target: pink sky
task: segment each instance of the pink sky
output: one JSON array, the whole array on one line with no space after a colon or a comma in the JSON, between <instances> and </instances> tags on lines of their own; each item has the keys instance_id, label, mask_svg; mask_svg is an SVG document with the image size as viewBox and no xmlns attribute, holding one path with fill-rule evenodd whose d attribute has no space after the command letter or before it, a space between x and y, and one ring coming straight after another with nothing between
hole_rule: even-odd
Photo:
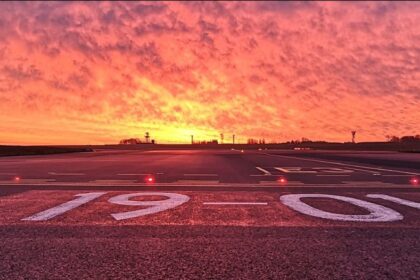
<instances>
[{"instance_id":1,"label":"pink sky","mask_svg":"<svg viewBox=\"0 0 420 280\"><path fill-rule=\"evenodd\" d=\"M287 141L304 137L314 140L347 141L351 139L351 130L357 130L357 141L385 140L386 135L411 135L420 133L420 3L416 2L188 2L98 2L90 3L68 2L1 2L0 10L0 144L97 144L118 142L121 138L142 137L147 130L159 143L189 143L191 133L198 140L217 138L223 132L227 140L235 133L238 141L245 142L247 138L264 138L268 141Z\"/></svg>"}]
</instances>

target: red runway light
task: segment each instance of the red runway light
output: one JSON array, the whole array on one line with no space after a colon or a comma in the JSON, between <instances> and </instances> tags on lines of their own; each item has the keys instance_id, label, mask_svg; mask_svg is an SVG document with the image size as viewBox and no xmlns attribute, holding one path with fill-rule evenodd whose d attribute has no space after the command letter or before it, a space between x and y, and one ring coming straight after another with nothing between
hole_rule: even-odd
<instances>
[{"instance_id":1,"label":"red runway light","mask_svg":"<svg viewBox=\"0 0 420 280\"><path fill-rule=\"evenodd\" d=\"M277 180L279 184L280 183L282 185L288 184L287 183L287 179L283 177L281 177Z\"/></svg>"},{"instance_id":2,"label":"red runway light","mask_svg":"<svg viewBox=\"0 0 420 280\"><path fill-rule=\"evenodd\" d=\"M419 179L414 177L415 178L411 178L410 181L410 183L413 185L418 185L419 183Z\"/></svg>"},{"instance_id":3,"label":"red runway light","mask_svg":"<svg viewBox=\"0 0 420 280\"><path fill-rule=\"evenodd\" d=\"M145 179L146 183L151 183L155 182L155 178L151 175L148 176L147 175Z\"/></svg>"},{"instance_id":4,"label":"red runway light","mask_svg":"<svg viewBox=\"0 0 420 280\"><path fill-rule=\"evenodd\" d=\"M21 178L19 176L15 176L17 177L14 177L14 181L16 181L16 182L20 181Z\"/></svg>"}]
</instances>

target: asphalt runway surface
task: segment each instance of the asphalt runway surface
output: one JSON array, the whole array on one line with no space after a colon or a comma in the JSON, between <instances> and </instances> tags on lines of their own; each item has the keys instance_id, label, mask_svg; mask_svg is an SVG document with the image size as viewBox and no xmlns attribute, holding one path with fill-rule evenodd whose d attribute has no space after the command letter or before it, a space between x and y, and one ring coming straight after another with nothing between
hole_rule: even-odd
<instances>
[{"instance_id":1,"label":"asphalt runway surface","mask_svg":"<svg viewBox=\"0 0 420 280\"><path fill-rule=\"evenodd\" d=\"M40 156L0 157L0 279L275 279L420 279L420 155L389 152L341 152L259 150L193 150L149 151L100 150L90 153Z\"/></svg>"}]
</instances>

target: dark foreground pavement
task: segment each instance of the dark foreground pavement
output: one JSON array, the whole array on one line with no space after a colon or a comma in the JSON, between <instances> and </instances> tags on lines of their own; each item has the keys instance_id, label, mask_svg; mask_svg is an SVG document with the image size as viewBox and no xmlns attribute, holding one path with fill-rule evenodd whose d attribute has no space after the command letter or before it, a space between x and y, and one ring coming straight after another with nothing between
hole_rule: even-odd
<instances>
[{"instance_id":1,"label":"dark foreground pavement","mask_svg":"<svg viewBox=\"0 0 420 280\"><path fill-rule=\"evenodd\" d=\"M419 229L359 228L355 228L253 227L177 226L131 226L119 227L87 226L52 226L48 227L9 226L0 228L2 261L0 265L1 279L196 279L420 279L420 250Z\"/></svg>"},{"instance_id":2,"label":"dark foreground pavement","mask_svg":"<svg viewBox=\"0 0 420 280\"><path fill-rule=\"evenodd\" d=\"M164 152L110 151L91 154L58 155L45 157L8 158L0 161L0 279L420 279L420 186L408 183L410 178L418 178L418 157L387 153L383 154L335 155L256 151L176 151ZM292 209L280 200L282 196L291 194L319 194L339 196L375 204L397 215L394 220L375 222L362 221L370 216L368 209L327 197L303 198L303 202L321 211L361 218L349 222L312 216ZM165 192L189 199L175 205L164 204ZM407 205L370 196L369 194L390 196L412 202ZM96 193L97 197L72 208L73 202L89 193ZM131 205L117 204L114 198L126 194L137 194L129 199ZM145 210L136 216L118 220L114 214ZM44 220L32 219L49 209L55 209L55 216L44 215ZM142 178L148 174L153 174L157 181L147 185ZM146 210L164 205L152 214ZM69 208L60 214L60 208L60 204ZM287 183L279 183L278 178L287 178ZM406 162L402 165L395 165L395 161ZM17 175L22 180L13 180Z\"/></svg>"}]
</instances>

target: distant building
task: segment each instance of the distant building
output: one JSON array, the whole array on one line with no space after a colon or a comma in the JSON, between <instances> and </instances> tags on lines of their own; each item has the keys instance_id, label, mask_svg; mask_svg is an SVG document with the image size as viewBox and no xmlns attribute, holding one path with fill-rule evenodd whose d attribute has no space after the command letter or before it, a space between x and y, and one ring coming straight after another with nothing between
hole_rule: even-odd
<instances>
[{"instance_id":1,"label":"distant building","mask_svg":"<svg viewBox=\"0 0 420 280\"><path fill-rule=\"evenodd\" d=\"M156 144L156 142L153 138L150 142L142 142L140 139L136 138L130 138L128 139L123 139L118 143L121 145L129 145L146 144Z\"/></svg>"}]
</instances>

